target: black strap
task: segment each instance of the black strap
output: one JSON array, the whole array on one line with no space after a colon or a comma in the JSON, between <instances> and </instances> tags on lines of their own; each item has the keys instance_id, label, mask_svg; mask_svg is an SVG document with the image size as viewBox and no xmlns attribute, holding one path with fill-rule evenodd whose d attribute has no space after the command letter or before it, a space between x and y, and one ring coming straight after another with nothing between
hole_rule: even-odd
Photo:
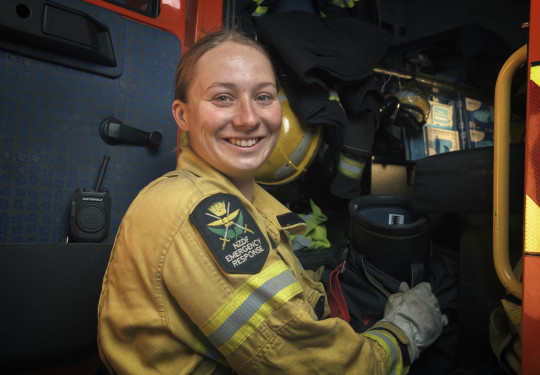
<instances>
[{"instance_id":1,"label":"black strap","mask_svg":"<svg viewBox=\"0 0 540 375\"><path fill-rule=\"evenodd\" d=\"M421 263L412 263L410 266L411 270L411 274L410 287L412 288L416 285L424 281L424 265Z\"/></svg>"}]
</instances>

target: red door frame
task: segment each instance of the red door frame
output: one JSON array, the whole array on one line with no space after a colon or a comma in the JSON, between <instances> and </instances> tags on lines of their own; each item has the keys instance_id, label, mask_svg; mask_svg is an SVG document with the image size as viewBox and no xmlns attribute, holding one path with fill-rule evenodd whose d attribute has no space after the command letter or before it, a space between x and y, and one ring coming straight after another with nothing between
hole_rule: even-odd
<instances>
[{"instance_id":1,"label":"red door frame","mask_svg":"<svg viewBox=\"0 0 540 375\"><path fill-rule=\"evenodd\" d=\"M527 375L540 374L540 356L538 356L537 348L540 344L540 191L538 187L540 183L540 57L540 0L531 0L528 57L529 80L527 98L526 150L525 165L525 197L524 236L523 303L522 328L522 374Z\"/></svg>"},{"instance_id":2,"label":"red door frame","mask_svg":"<svg viewBox=\"0 0 540 375\"><path fill-rule=\"evenodd\" d=\"M202 35L220 28L222 24L223 14L223 0L161 0L159 15L155 18L150 17L129 9L119 6L113 4L103 0L85 0L85 1L113 11L127 18L165 30L175 35L181 40L183 48L187 48Z\"/></svg>"}]
</instances>

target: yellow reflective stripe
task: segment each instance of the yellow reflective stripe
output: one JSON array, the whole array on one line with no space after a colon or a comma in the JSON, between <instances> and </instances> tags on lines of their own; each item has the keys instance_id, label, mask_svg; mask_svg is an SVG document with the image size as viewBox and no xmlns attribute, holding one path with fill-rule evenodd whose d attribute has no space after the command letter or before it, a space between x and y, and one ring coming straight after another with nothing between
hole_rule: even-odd
<instances>
[{"instance_id":1,"label":"yellow reflective stripe","mask_svg":"<svg viewBox=\"0 0 540 375\"><path fill-rule=\"evenodd\" d=\"M339 167L339 171L346 176L352 179L360 179L362 176L363 170L366 164L357 160L352 159L348 157L343 154L340 154Z\"/></svg>"},{"instance_id":2,"label":"yellow reflective stripe","mask_svg":"<svg viewBox=\"0 0 540 375\"><path fill-rule=\"evenodd\" d=\"M531 66L530 71L530 80L534 82L538 85L540 86L540 65L534 65L536 66Z\"/></svg>"},{"instance_id":3,"label":"yellow reflective stripe","mask_svg":"<svg viewBox=\"0 0 540 375\"><path fill-rule=\"evenodd\" d=\"M329 100L334 100L332 101L340 102L340 100L339 96L335 95L330 95L329 98Z\"/></svg>"},{"instance_id":4,"label":"yellow reflective stripe","mask_svg":"<svg viewBox=\"0 0 540 375\"><path fill-rule=\"evenodd\" d=\"M355 6L355 2L360 1L358 0L334 0L330 2L333 5L338 6L342 8L352 8Z\"/></svg>"},{"instance_id":5,"label":"yellow reflective stripe","mask_svg":"<svg viewBox=\"0 0 540 375\"><path fill-rule=\"evenodd\" d=\"M526 219L524 222L524 248L526 253L533 253L537 254L540 253L540 208L532 198L526 193L525 200L525 215Z\"/></svg>"},{"instance_id":6,"label":"yellow reflective stripe","mask_svg":"<svg viewBox=\"0 0 540 375\"><path fill-rule=\"evenodd\" d=\"M336 90L332 89L330 90L329 91L329 100L333 100L339 102L340 102L339 94L338 94Z\"/></svg>"},{"instance_id":7,"label":"yellow reflective stripe","mask_svg":"<svg viewBox=\"0 0 540 375\"><path fill-rule=\"evenodd\" d=\"M252 14L252 16L261 16L267 13L268 9L268 7L264 7L258 6Z\"/></svg>"},{"instance_id":8,"label":"yellow reflective stripe","mask_svg":"<svg viewBox=\"0 0 540 375\"><path fill-rule=\"evenodd\" d=\"M275 310L294 296L303 291L299 283L296 283L284 289L271 300L263 304L256 314L254 314L250 320L244 324L240 330L225 344L219 348L224 351L224 355L228 355L238 348L264 320L268 316Z\"/></svg>"},{"instance_id":9,"label":"yellow reflective stripe","mask_svg":"<svg viewBox=\"0 0 540 375\"><path fill-rule=\"evenodd\" d=\"M261 16L267 13L267 12L269 8L268 6L260 6L260 4L264 1L262 0L253 0L257 5L257 7L253 13L252 12L252 16Z\"/></svg>"},{"instance_id":10,"label":"yellow reflective stripe","mask_svg":"<svg viewBox=\"0 0 540 375\"><path fill-rule=\"evenodd\" d=\"M385 363L388 374L392 374L399 375L403 374L403 367L399 345L393 335L388 335L383 332L373 330L362 333L362 335L370 338L378 343L384 349L385 353Z\"/></svg>"},{"instance_id":11,"label":"yellow reflective stripe","mask_svg":"<svg viewBox=\"0 0 540 375\"><path fill-rule=\"evenodd\" d=\"M238 348L260 325L270 314L298 293L302 292L302 288L292 273L282 261L275 264L263 272L253 276L217 311L201 329L204 334L222 354L228 355Z\"/></svg>"},{"instance_id":12,"label":"yellow reflective stripe","mask_svg":"<svg viewBox=\"0 0 540 375\"><path fill-rule=\"evenodd\" d=\"M226 303L211 317L202 330L205 334L207 336L225 322L225 320L236 310L236 306L232 303L236 302L237 306L241 305L250 295L267 281L273 277L288 269L284 262L278 262L263 272L255 275L246 281L246 283L239 288L228 302Z\"/></svg>"}]
</instances>

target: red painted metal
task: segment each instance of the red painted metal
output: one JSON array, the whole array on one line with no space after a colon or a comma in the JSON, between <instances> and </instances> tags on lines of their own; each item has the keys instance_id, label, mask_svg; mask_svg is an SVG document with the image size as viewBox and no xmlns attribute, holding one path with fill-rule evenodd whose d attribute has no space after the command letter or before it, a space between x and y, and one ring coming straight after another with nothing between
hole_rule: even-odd
<instances>
[{"instance_id":1,"label":"red painted metal","mask_svg":"<svg viewBox=\"0 0 540 375\"><path fill-rule=\"evenodd\" d=\"M214 31L221 29L223 21L223 0L188 0L187 5L187 11L186 34L185 47L189 48L192 44L203 36Z\"/></svg>"},{"instance_id":2,"label":"red painted metal","mask_svg":"<svg viewBox=\"0 0 540 375\"><path fill-rule=\"evenodd\" d=\"M183 45L184 43L186 24L186 0L161 0L159 15L155 18L150 17L129 9L101 0L83 0L85 1L113 11L124 16L124 17L165 30L177 36L181 41Z\"/></svg>"},{"instance_id":3,"label":"red painted metal","mask_svg":"<svg viewBox=\"0 0 540 375\"><path fill-rule=\"evenodd\" d=\"M524 285L523 302L522 329L522 375L535 375L540 374L540 357L538 354L538 347L540 343L540 257L526 254L524 257L523 284Z\"/></svg>"},{"instance_id":4,"label":"red painted metal","mask_svg":"<svg viewBox=\"0 0 540 375\"><path fill-rule=\"evenodd\" d=\"M526 207L525 214L525 235L523 287L522 344L522 375L533 375L540 374L540 356L538 356L538 348L540 344L540 249L538 245L536 228L540 227L539 217L538 213L540 200L538 188L540 181L540 150L538 146L540 141L540 89L538 75L540 60L540 0L531 0L531 5L529 25L529 48L528 55L529 81L527 97L526 153L525 160L525 185Z\"/></svg>"}]
</instances>

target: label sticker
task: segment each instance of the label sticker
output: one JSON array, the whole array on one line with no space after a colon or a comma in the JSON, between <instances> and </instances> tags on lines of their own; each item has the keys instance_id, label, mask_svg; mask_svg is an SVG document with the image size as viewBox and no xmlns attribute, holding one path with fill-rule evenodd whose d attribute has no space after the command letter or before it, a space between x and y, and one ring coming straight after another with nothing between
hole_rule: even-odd
<instances>
[{"instance_id":1,"label":"label sticker","mask_svg":"<svg viewBox=\"0 0 540 375\"><path fill-rule=\"evenodd\" d=\"M269 250L269 245L255 221L236 196L228 194L217 194L206 198L198 204L191 215L190 219L199 232L222 269L227 272L232 273L254 274L260 271L266 260Z\"/></svg>"},{"instance_id":2,"label":"label sticker","mask_svg":"<svg viewBox=\"0 0 540 375\"><path fill-rule=\"evenodd\" d=\"M389 214L389 220L388 224L391 225L400 225L404 224L404 215L398 214Z\"/></svg>"}]
</instances>

